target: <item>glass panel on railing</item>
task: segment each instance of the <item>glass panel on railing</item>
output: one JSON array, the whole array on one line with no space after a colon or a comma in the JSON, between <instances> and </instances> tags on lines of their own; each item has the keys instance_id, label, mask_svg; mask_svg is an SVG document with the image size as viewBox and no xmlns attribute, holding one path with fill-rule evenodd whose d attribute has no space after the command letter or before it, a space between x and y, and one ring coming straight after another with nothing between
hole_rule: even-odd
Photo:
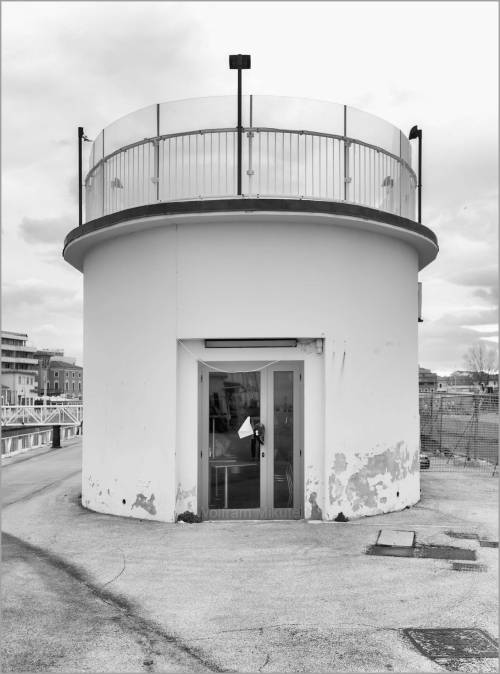
<instances>
[{"instance_id":1,"label":"glass panel on railing","mask_svg":"<svg viewBox=\"0 0 500 674\"><path fill-rule=\"evenodd\" d=\"M89 169L93 168L104 156L103 149L103 132L101 131L96 138L93 143L92 148L90 155L89 165Z\"/></svg>"},{"instance_id":2,"label":"glass panel on railing","mask_svg":"<svg viewBox=\"0 0 500 674\"><path fill-rule=\"evenodd\" d=\"M401 158L405 161L411 166L411 159L412 155L411 148L411 144L407 136L404 135L403 132L400 132L400 136L401 150L400 154Z\"/></svg>"},{"instance_id":3,"label":"glass panel on railing","mask_svg":"<svg viewBox=\"0 0 500 674\"><path fill-rule=\"evenodd\" d=\"M113 152L134 142L139 141L145 138L151 138L157 136L157 106L154 104L124 116L104 129L104 154L108 155Z\"/></svg>"},{"instance_id":4,"label":"glass panel on railing","mask_svg":"<svg viewBox=\"0 0 500 674\"><path fill-rule=\"evenodd\" d=\"M159 198L163 201L194 198L218 197L236 194L236 160L237 133L232 131L213 132L190 134L162 139L159 145Z\"/></svg>"},{"instance_id":5,"label":"glass panel on railing","mask_svg":"<svg viewBox=\"0 0 500 674\"><path fill-rule=\"evenodd\" d=\"M394 126L378 117L352 107L347 107L346 124L346 135L351 138L365 142L385 150L399 157L400 149L400 131Z\"/></svg>"},{"instance_id":6,"label":"glass panel on railing","mask_svg":"<svg viewBox=\"0 0 500 674\"><path fill-rule=\"evenodd\" d=\"M259 127L276 128L286 130L303 130L319 132L330 134L342 135L344 130L344 106L336 103L314 100L289 97L269 96L256 95L252 97L252 127Z\"/></svg>"},{"instance_id":7,"label":"glass panel on railing","mask_svg":"<svg viewBox=\"0 0 500 674\"><path fill-rule=\"evenodd\" d=\"M237 124L237 96L219 96L194 99L189 99L164 103L160 104L160 135L208 129L235 128ZM242 107L242 126L248 126L249 122L248 112L249 108L249 96L243 96Z\"/></svg>"},{"instance_id":8,"label":"glass panel on railing","mask_svg":"<svg viewBox=\"0 0 500 674\"><path fill-rule=\"evenodd\" d=\"M103 216L103 165L101 165L88 174L85 185L85 223Z\"/></svg>"}]
</instances>

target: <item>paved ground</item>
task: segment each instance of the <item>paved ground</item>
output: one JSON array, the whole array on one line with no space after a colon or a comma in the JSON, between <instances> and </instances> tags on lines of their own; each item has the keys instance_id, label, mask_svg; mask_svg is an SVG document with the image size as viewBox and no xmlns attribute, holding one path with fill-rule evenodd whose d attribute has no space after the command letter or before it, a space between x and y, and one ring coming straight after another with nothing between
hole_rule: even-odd
<instances>
[{"instance_id":1,"label":"paved ground","mask_svg":"<svg viewBox=\"0 0 500 674\"><path fill-rule=\"evenodd\" d=\"M3 529L8 535L4 544L4 633L4 671L337 671L370 672L377 671L420 672L443 671L443 665L425 658L403 637L402 627L478 627L497 637L497 549L480 547L477 541L449 538L444 531L473 532L491 540L498 540L497 521L498 479L484 475L422 473L422 501L417 506L399 513L342 523L270 522L226 522L194 524L165 524L100 515L81 508L79 478L68 464L69 477L58 484L47 465L43 474L54 483L31 498L10 493L11 505L3 510ZM456 572L448 560L394 558L366 556L366 548L375 542L380 528L415 530L418 542L474 548L487 572ZM60 460L67 448L3 468L4 485L17 479L21 487L32 478L19 476L20 466L42 472L42 464ZM471 660L453 663L453 671L497 671L497 660ZM74 443L73 458L76 466L79 445Z\"/></svg>"}]
</instances>

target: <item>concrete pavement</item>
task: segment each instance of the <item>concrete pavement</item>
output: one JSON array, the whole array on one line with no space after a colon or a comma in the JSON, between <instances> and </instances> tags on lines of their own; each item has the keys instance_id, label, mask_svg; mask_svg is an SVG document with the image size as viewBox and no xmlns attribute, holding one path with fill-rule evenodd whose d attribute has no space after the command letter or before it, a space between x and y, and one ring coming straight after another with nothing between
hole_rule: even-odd
<instances>
[{"instance_id":1,"label":"concrete pavement","mask_svg":"<svg viewBox=\"0 0 500 674\"><path fill-rule=\"evenodd\" d=\"M194 524L166 524L106 516L84 510L79 503L80 484L78 474L4 509L2 530L33 548L61 574L68 574L104 600L118 614L136 622L156 642L145 659L132 658L145 671L235 671L378 671L419 672L442 671L446 663L438 664L419 653L400 631L408 627L478 627L497 638L497 571L498 549L480 547L477 540L451 539L445 531L476 533L481 537L497 541L498 479L485 474L422 473L422 500L417 506L401 512L344 523L271 522L226 522ZM380 528L415 530L418 542L475 548L478 562L488 567L484 573L453 571L449 560L366 556L366 548L375 543ZM470 660L452 663L460 671L497 671L497 660ZM160 651L167 644L175 645L175 653ZM83 671L76 657L71 671ZM90 671L126 671L106 668ZM131 661L124 652L125 663Z\"/></svg>"}]
</instances>

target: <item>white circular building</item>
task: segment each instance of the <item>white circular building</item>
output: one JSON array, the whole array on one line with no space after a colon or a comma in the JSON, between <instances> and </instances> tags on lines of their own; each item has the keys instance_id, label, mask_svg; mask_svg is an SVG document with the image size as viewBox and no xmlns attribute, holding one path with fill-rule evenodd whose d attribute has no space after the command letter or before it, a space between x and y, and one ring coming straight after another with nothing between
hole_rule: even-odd
<instances>
[{"instance_id":1,"label":"white circular building","mask_svg":"<svg viewBox=\"0 0 500 674\"><path fill-rule=\"evenodd\" d=\"M415 221L416 178L412 169L409 141L396 127L351 107L324 102L262 96L243 97L242 194L237 194L236 96L155 104L111 124L94 141L86 187L86 223L67 234L63 257L84 274L84 344L85 382L82 504L103 513L169 521L187 510L206 518L298 518L332 520L340 514L352 518L403 509L419 500L419 438L417 345L418 271L434 259L438 250L435 234Z\"/></svg>"}]
</instances>

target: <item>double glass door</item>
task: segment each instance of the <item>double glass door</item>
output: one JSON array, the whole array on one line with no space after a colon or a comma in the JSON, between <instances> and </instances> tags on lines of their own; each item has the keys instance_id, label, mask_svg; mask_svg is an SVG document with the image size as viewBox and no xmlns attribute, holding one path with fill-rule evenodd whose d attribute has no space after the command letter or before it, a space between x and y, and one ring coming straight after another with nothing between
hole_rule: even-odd
<instances>
[{"instance_id":1,"label":"double glass door","mask_svg":"<svg viewBox=\"0 0 500 674\"><path fill-rule=\"evenodd\" d=\"M217 363L217 369L201 365L200 380L200 509L205 519L289 519L302 517L302 362L282 362L258 369L250 363Z\"/></svg>"}]
</instances>

